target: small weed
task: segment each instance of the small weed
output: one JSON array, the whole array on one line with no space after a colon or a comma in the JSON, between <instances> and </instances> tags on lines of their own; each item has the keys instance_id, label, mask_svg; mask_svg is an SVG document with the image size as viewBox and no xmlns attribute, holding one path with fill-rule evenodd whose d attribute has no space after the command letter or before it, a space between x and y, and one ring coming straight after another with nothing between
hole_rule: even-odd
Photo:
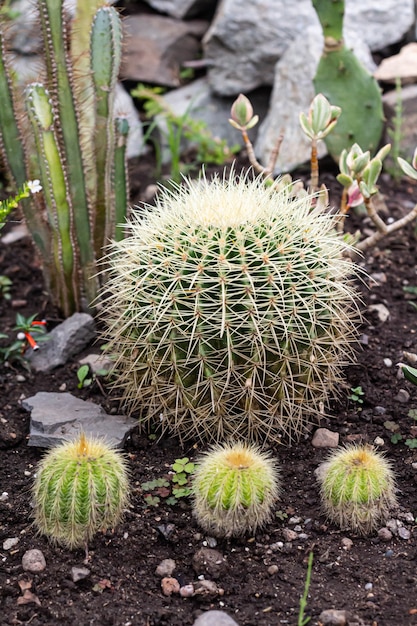
<instances>
[{"instance_id":1,"label":"small weed","mask_svg":"<svg viewBox=\"0 0 417 626\"><path fill-rule=\"evenodd\" d=\"M413 449L417 448L417 439L415 438L408 438L404 443L408 448Z\"/></svg>"},{"instance_id":2,"label":"small weed","mask_svg":"<svg viewBox=\"0 0 417 626\"><path fill-rule=\"evenodd\" d=\"M142 483L141 486L143 492L145 492L144 499L148 506L158 506L162 499L166 504L173 505L177 504L179 500L190 496L191 492L190 478L194 470L194 463L190 462L188 456L180 459L176 459L172 465L172 470L167 476Z\"/></svg>"},{"instance_id":3,"label":"small weed","mask_svg":"<svg viewBox=\"0 0 417 626\"><path fill-rule=\"evenodd\" d=\"M0 275L0 297L1 297L6 300L10 300L11 299L11 295L10 291L12 284L12 283L11 279L4 275Z\"/></svg>"},{"instance_id":4,"label":"small weed","mask_svg":"<svg viewBox=\"0 0 417 626\"><path fill-rule=\"evenodd\" d=\"M288 517L288 515L285 511L279 510L275 512L275 514L276 518L281 521L285 521Z\"/></svg>"},{"instance_id":5,"label":"small weed","mask_svg":"<svg viewBox=\"0 0 417 626\"><path fill-rule=\"evenodd\" d=\"M77 388L82 389L88 387L94 382L98 382L97 379L98 376L104 376L108 374L108 371L105 369L100 369L94 372L90 368L89 364L83 364L78 368L77 373L78 383Z\"/></svg>"},{"instance_id":6,"label":"small weed","mask_svg":"<svg viewBox=\"0 0 417 626\"><path fill-rule=\"evenodd\" d=\"M309 588L310 586L312 569L313 561L313 552L310 551L308 561L307 570L303 595L300 599L300 608L298 618L297 626L306 626L310 622L311 618L309 617L305 617L305 609L307 604Z\"/></svg>"},{"instance_id":7,"label":"small weed","mask_svg":"<svg viewBox=\"0 0 417 626\"><path fill-rule=\"evenodd\" d=\"M363 399L365 394L361 386L356 386L358 387L352 387L351 389L351 393L348 397L351 401L358 405L362 405L364 401Z\"/></svg>"},{"instance_id":8,"label":"small weed","mask_svg":"<svg viewBox=\"0 0 417 626\"><path fill-rule=\"evenodd\" d=\"M390 439L391 443L396 444L403 439L403 437L401 433L397 432L393 434Z\"/></svg>"}]
</instances>

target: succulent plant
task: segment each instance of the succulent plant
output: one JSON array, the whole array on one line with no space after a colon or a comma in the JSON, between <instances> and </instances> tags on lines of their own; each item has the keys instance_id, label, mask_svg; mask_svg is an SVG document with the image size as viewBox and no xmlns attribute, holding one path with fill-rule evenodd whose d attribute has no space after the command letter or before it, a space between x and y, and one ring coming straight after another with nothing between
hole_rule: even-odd
<instances>
[{"instance_id":1,"label":"succulent plant","mask_svg":"<svg viewBox=\"0 0 417 626\"><path fill-rule=\"evenodd\" d=\"M320 474L321 494L324 511L328 519L345 529L349 529L364 535L371 533L382 522L388 518L391 510L396 506L395 481L390 464L382 454L365 445L350 445L345 448L335 451L324 465Z\"/></svg>"},{"instance_id":2,"label":"succulent plant","mask_svg":"<svg viewBox=\"0 0 417 626\"><path fill-rule=\"evenodd\" d=\"M99 284L97 264L110 237L122 238L127 205L127 172L125 154L128 125L126 118L113 119L115 88L120 65L122 30L119 14L103 0L78 1L74 25L70 28L63 0L37 0L35 4L39 14L39 29L42 35L43 71L44 83L31 83L23 93L14 80L7 47L5 18L0 16L0 151L9 176L15 187L21 188L27 179L40 179L42 190L34 202L24 199L22 206L27 224L42 258L45 281L55 303L66 316L78 310L90 310L90 304L96 297Z\"/></svg>"},{"instance_id":3,"label":"succulent plant","mask_svg":"<svg viewBox=\"0 0 417 626\"><path fill-rule=\"evenodd\" d=\"M120 520L128 499L128 481L126 465L122 457L103 441L87 437L82 433L76 440L59 445L48 452L39 465L33 489L35 505L34 509L35 523L40 532L56 542L68 548L87 547L89 542L98 531L115 527Z\"/></svg>"},{"instance_id":4,"label":"succulent plant","mask_svg":"<svg viewBox=\"0 0 417 626\"><path fill-rule=\"evenodd\" d=\"M233 172L210 181L204 178L160 192L156 207L133 219L128 238L113 245L108 259L109 275L103 309L107 350L115 360L115 384L129 413L138 412L142 426L155 424L184 438L196 438L220 441L230 436L252 441L281 440L282 435L297 437L312 417L322 413L329 394L339 383L341 366L353 356L351 341L356 332L356 293L350 281L355 266L341 257L346 245L335 231L335 217L311 210L312 196L292 198L289 187L277 191L268 189L261 178L254 178L248 173L239 177Z\"/></svg>"},{"instance_id":5,"label":"succulent plant","mask_svg":"<svg viewBox=\"0 0 417 626\"><path fill-rule=\"evenodd\" d=\"M343 39L343 25L345 6L344 0L313 0L313 5L323 28L324 40L324 50L316 71L314 82L316 93L322 93L334 105L341 107L342 111L337 126L325 139L326 146L334 159L338 160L343 149L348 149L353 143L357 143L365 150L376 151L382 135L384 118L381 91L377 82L358 60L353 51L346 46Z\"/></svg>"},{"instance_id":6,"label":"succulent plant","mask_svg":"<svg viewBox=\"0 0 417 626\"><path fill-rule=\"evenodd\" d=\"M212 535L226 537L237 536L252 532L263 525L271 518L272 508L279 494L279 476L276 464L269 454L262 453L256 446L238 442L215 446L200 458L193 476L193 512L199 524L204 530Z\"/></svg>"}]
</instances>

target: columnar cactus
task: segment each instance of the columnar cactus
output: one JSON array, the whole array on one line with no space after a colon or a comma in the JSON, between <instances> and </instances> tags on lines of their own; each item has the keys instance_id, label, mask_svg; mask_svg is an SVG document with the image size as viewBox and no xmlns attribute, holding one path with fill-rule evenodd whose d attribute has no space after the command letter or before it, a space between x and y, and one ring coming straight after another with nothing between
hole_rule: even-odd
<instances>
[{"instance_id":1,"label":"columnar cactus","mask_svg":"<svg viewBox=\"0 0 417 626\"><path fill-rule=\"evenodd\" d=\"M90 304L96 297L99 284L97 265L102 256L103 248L111 237L122 238L123 230L115 225L124 223L127 205L125 150L128 125L125 119L113 120L113 107L116 82L120 65L122 29L118 12L102 0L91 1L87 11L80 0L77 4L77 25L70 29L62 0L36 0L43 43L45 84L30 84L23 95L10 78L12 73L3 32L5 28L0 19L0 148L11 179L20 188L27 179L40 179L44 192L37 197L36 207L29 200L22 203L27 223L42 257L46 283L55 302L66 316L77 310L89 310ZM24 118L24 107L30 123Z\"/></svg>"},{"instance_id":2,"label":"columnar cactus","mask_svg":"<svg viewBox=\"0 0 417 626\"><path fill-rule=\"evenodd\" d=\"M334 105L341 107L342 111L337 126L325 139L326 146L334 159L338 160L343 149L348 149L354 143L359 144L364 151L369 150L374 153L377 149L382 135L384 118L381 91L377 82L358 60L353 51L346 46L343 39L343 25L345 6L344 0L312 0L323 29L324 39L324 49L314 79L315 93L321 93Z\"/></svg>"},{"instance_id":3,"label":"columnar cactus","mask_svg":"<svg viewBox=\"0 0 417 626\"><path fill-rule=\"evenodd\" d=\"M41 533L47 535L51 540L68 548L87 547L89 542L98 531L113 528L118 524L128 500L128 482L126 464L119 454L102 441L88 438L82 433L77 440L64 443L49 451L39 465L33 490L35 506L34 511L36 525Z\"/></svg>"},{"instance_id":4,"label":"columnar cactus","mask_svg":"<svg viewBox=\"0 0 417 626\"><path fill-rule=\"evenodd\" d=\"M335 217L311 210L312 196L293 198L287 187L278 192L267 188L261 179L251 179L249 175L237 178L233 172L229 176L191 183L160 193L156 208L133 220L128 238L113 245L108 261L110 267L102 315L108 330L103 334L109 351L115 359L115 383L129 412L138 412L141 425L157 425L182 437L219 441L231 435L251 441L280 440L283 434L290 438L298 436L312 417L322 413L329 394L339 383L341 366L352 357L351 341L356 332L356 294L349 278L354 270L353 265L341 257L345 243L335 231Z\"/></svg>"},{"instance_id":5,"label":"columnar cactus","mask_svg":"<svg viewBox=\"0 0 417 626\"><path fill-rule=\"evenodd\" d=\"M379 524L388 518L392 509L396 506L395 485L395 479L389 462L378 452L367 446L351 445L343 449L335 451L324 465L320 474L321 494L324 511L329 520L337 524L343 529L350 529L360 534L367 535L377 528Z\"/></svg>"},{"instance_id":6,"label":"columnar cactus","mask_svg":"<svg viewBox=\"0 0 417 626\"><path fill-rule=\"evenodd\" d=\"M278 469L271 456L261 452L258 448L242 443L235 443L216 446L200 458L193 476L193 512L202 528L211 535L226 537L241 535L254 532L271 518L273 506L280 492Z\"/></svg>"}]
</instances>

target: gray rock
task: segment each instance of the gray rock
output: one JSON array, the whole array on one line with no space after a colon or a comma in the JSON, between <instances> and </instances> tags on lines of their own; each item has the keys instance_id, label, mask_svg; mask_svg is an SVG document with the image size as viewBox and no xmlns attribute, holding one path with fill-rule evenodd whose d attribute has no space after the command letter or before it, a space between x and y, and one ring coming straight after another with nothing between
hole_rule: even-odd
<instances>
[{"instance_id":1,"label":"gray rock","mask_svg":"<svg viewBox=\"0 0 417 626\"><path fill-rule=\"evenodd\" d=\"M261 85L273 84L275 64L296 37L303 34L310 25L315 26L318 37L322 31L318 19L310 0L298 0L292 3L285 0L221 0L214 19L204 39L205 57L211 64L209 72L210 82L216 92L226 95L249 91ZM414 13L414 0L382 0L377 4L372 0L351 0L346 4L345 33L354 33L368 45L371 50L378 50L401 39L413 23Z\"/></svg>"},{"instance_id":2,"label":"gray rock","mask_svg":"<svg viewBox=\"0 0 417 626\"><path fill-rule=\"evenodd\" d=\"M41 550L37 549L30 549L25 552L22 557L22 564L23 570L34 574L39 573L45 570L46 566L46 561L44 556Z\"/></svg>"},{"instance_id":3,"label":"gray rock","mask_svg":"<svg viewBox=\"0 0 417 626\"><path fill-rule=\"evenodd\" d=\"M401 539L406 540L410 539L411 535L411 534L410 530L402 526L398 528L398 535Z\"/></svg>"},{"instance_id":4,"label":"gray rock","mask_svg":"<svg viewBox=\"0 0 417 626\"><path fill-rule=\"evenodd\" d=\"M4 540L2 546L5 551L11 550L13 548L18 544L19 540L19 538L17 537L9 537Z\"/></svg>"},{"instance_id":5,"label":"gray rock","mask_svg":"<svg viewBox=\"0 0 417 626\"><path fill-rule=\"evenodd\" d=\"M383 323L389 319L390 313L388 309L384 304L380 303L379 304L371 305L368 306L368 311L372 313L372 312L376 313L378 320L382 323Z\"/></svg>"},{"instance_id":6,"label":"gray rock","mask_svg":"<svg viewBox=\"0 0 417 626\"><path fill-rule=\"evenodd\" d=\"M230 109L236 97L221 97L214 94L209 85L207 77L203 77L192 82L185 86L171 91L162 97L175 115L180 117L185 114L194 120L204 122L212 136L226 141L227 146L231 147L235 145L243 147L244 143L240 132L233 128L228 121L230 117ZM259 90L249 95L251 101L255 111L263 118L266 114L270 90L267 88ZM160 137L159 137L162 150L162 161L167 164L171 158L167 137L167 125L165 116L158 116L156 119ZM257 127L248 133L252 141L256 140ZM189 140L183 139L183 149L194 147Z\"/></svg>"},{"instance_id":7,"label":"gray rock","mask_svg":"<svg viewBox=\"0 0 417 626\"><path fill-rule=\"evenodd\" d=\"M396 395L394 396L394 400L401 403L406 403L409 401L410 397L410 395L408 391L404 389L400 389Z\"/></svg>"},{"instance_id":8,"label":"gray rock","mask_svg":"<svg viewBox=\"0 0 417 626\"><path fill-rule=\"evenodd\" d=\"M222 611L215 610L211 610L204 613L197 618L192 626L239 626L236 621L232 618L226 613Z\"/></svg>"},{"instance_id":9,"label":"gray rock","mask_svg":"<svg viewBox=\"0 0 417 626\"><path fill-rule=\"evenodd\" d=\"M218 0L146 0L147 4L153 8L172 17L180 19L193 17L197 15L203 14L208 11L214 11Z\"/></svg>"},{"instance_id":10,"label":"gray rock","mask_svg":"<svg viewBox=\"0 0 417 626\"><path fill-rule=\"evenodd\" d=\"M88 365L93 373L96 373L102 371L108 372L114 367L114 362L103 354L91 353L81 359L77 360L80 365Z\"/></svg>"},{"instance_id":11,"label":"gray rock","mask_svg":"<svg viewBox=\"0 0 417 626\"><path fill-rule=\"evenodd\" d=\"M323 47L323 37L317 25L308 28L292 42L276 65L274 75L274 85L270 101L268 114L260 126L255 146L255 152L259 161L264 165L268 163L272 152L275 148L277 139L282 132L284 136L275 168L275 174L288 171L309 160L311 155L311 143L304 134L299 123L299 115L303 110L306 114L315 94L313 80ZM371 70L374 66L369 49L356 35L347 34L347 42L354 50L358 58ZM320 141L318 145L318 157L323 157L327 152L324 142ZM256 113L262 113L255 108Z\"/></svg>"},{"instance_id":12,"label":"gray rock","mask_svg":"<svg viewBox=\"0 0 417 626\"><path fill-rule=\"evenodd\" d=\"M87 435L102 438L112 445L122 447L126 438L130 432L137 424L136 420L120 415L109 415L99 406L91 402L86 402L68 393L57 393L39 392L35 395L22 401L22 407L31 412L29 446L49 447L76 437L82 431Z\"/></svg>"},{"instance_id":13,"label":"gray rock","mask_svg":"<svg viewBox=\"0 0 417 626\"><path fill-rule=\"evenodd\" d=\"M199 41L208 27L208 22L201 20L193 20L186 22L156 15L129 15L123 20L124 32L124 52L122 61L121 72L122 77L127 80L159 84L169 87L178 87L180 83L180 70L184 62L198 58L200 51L200 45Z\"/></svg>"},{"instance_id":14,"label":"gray rock","mask_svg":"<svg viewBox=\"0 0 417 626\"><path fill-rule=\"evenodd\" d=\"M72 357L82 351L95 337L95 329L94 320L91 315L84 313L75 313L70 317L56 327L49 333L46 334L47 339L39 343L39 350L35 351L31 350L27 352L26 356L33 370L37 372L48 372L65 363Z\"/></svg>"}]
</instances>

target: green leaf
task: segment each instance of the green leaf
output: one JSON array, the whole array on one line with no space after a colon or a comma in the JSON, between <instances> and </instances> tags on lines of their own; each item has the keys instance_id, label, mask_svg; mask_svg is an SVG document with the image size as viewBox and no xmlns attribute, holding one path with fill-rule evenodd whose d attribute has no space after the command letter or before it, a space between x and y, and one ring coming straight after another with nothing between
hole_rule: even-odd
<instances>
[{"instance_id":1,"label":"green leaf","mask_svg":"<svg viewBox=\"0 0 417 626\"><path fill-rule=\"evenodd\" d=\"M397 159L398 163L405 174L414 180L417 180L417 170L412 167L406 160L400 157L397 157Z\"/></svg>"},{"instance_id":2,"label":"green leaf","mask_svg":"<svg viewBox=\"0 0 417 626\"><path fill-rule=\"evenodd\" d=\"M405 441L405 445L411 449L413 449L417 448L417 439L415 438L411 438L413 439L408 439Z\"/></svg>"},{"instance_id":3,"label":"green leaf","mask_svg":"<svg viewBox=\"0 0 417 626\"><path fill-rule=\"evenodd\" d=\"M400 433L394 433L391 437L390 441L392 442L390 443L396 444L400 441L401 441L403 437L402 436Z\"/></svg>"},{"instance_id":4,"label":"green leaf","mask_svg":"<svg viewBox=\"0 0 417 626\"><path fill-rule=\"evenodd\" d=\"M410 417L412 419L417 420L417 409L410 409L408 413L408 417Z\"/></svg>"},{"instance_id":5,"label":"green leaf","mask_svg":"<svg viewBox=\"0 0 417 626\"><path fill-rule=\"evenodd\" d=\"M401 367L403 373L405 378L410 382L415 385L417 385L417 369L407 365L402 364Z\"/></svg>"}]
</instances>

